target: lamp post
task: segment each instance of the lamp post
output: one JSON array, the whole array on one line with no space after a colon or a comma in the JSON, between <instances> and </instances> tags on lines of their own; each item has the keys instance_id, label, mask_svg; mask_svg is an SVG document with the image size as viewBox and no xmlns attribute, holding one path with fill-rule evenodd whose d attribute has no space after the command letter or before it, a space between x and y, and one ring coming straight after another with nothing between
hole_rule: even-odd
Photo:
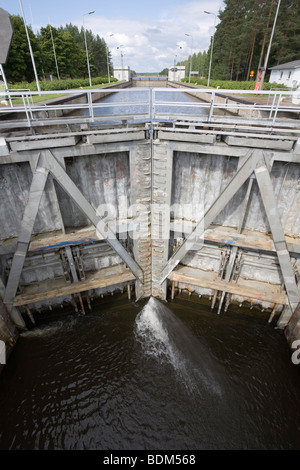
<instances>
[{"instance_id":1,"label":"lamp post","mask_svg":"<svg viewBox=\"0 0 300 470\"><path fill-rule=\"evenodd\" d=\"M180 63L182 60L182 45L181 47L178 43L176 46L180 49Z\"/></svg>"},{"instance_id":2,"label":"lamp post","mask_svg":"<svg viewBox=\"0 0 300 470\"><path fill-rule=\"evenodd\" d=\"M180 62L180 67L181 67L182 67L182 46L178 44L175 45L180 49L180 59L179 64ZM182 75L181 76L181 71L182 69L180 68L179 70L179 75L178 73L179 79L181 79Z\"/></svg>"},{"instance_id":3,"label":"lamp post","mask_svg":"<svg viewBox=\"0 0 300 470\"><path fill-rule=\"evenodd\" d=\"M52 31L51 24L50 26L50 22L49 20L50 31L52 43L54 55L56 67L57 73L57 77L59 81L60 79L60 78L58 66L56 54L54 42Z\"/></svg>"},{"instance_id":4,"label":"lamp post","mask_svg":"<svg viewBox=\"0 0 300 470\"><path fill-rule=\"evenodd\" d=\"M107 60L107 67L108 81L110 84L110 74L109 59L108 51L108 47L106 44ZM109 37L111 37L115 34L109 34Z\"/></svg>"},{"instance_id":5,"label":"lamp post","mask_svg":"<svg viewBox=\"0 0 300 470\"><path fill-rule=\"evenodd\" d=\"M268 47L267 53L265 59L264 67L262 71L262 74L260 82L259 90L262 90L263 88L264 80L268 61L272 43L272 41L274 33L278 15L281 0L278 0L277 8L274 21L272 30L270 40Z\"/></svg>"},{"instance_id":6,"label":"lamp post","mask_svg":"<svg viewBox=\"0 0 300 470\"><path fill-rule=\"evenodd\" d=\"M187 33L185 33L185 35L191 37L191 57L190 61L189 74L189 84L191 79L191 74L192 58L193 42L193 36Z\"/></svg>"},{"instance_id":7,"label":"lamp post","mask_svg":"<svg viewBox=\"0 0 300 470\"><path fill-rule=\"evenodd\" d=\"M123 53L121 48L125 46L121 45L116 48L119 49L120 49L121 65L122 70L123 68Z\"/></svg>"},{"instance_id":8,"label":"lamp post","mask_svg":"<svg viewBox=\"0 0 300 470\"><path fill-rule=\"evenodd\" d=\"M86 52L87 60L88 73L89 77L89 83L91 87L92 85L90 69L89 59L87 43L86 32L84 24L84 16L90 15L94 13L95 13L95 11L91 11L83 15L83 24L84 36Z\"/></svg>"},{"instance_id":9,"label":"lamp post","mask_svg":"<svg viewBox=\"0 0 300 470\"><path fill-rule=\"evenodd\" d=\"M33 67L36 80L37 86L38 91L41 92L41 90L37 73L35 62L31 45L28 31L26 22L23 8L21 0L19 0L23 18L26 34L28 42L29 48L30 53Z\"/></svg>"},{"instance_id":10,"label":"lamp post","mask_svg":"<svg viewBox=\"0 0 300 470\"><path fill-rule=\"evenodd\" d=\"M123 63L123 53L121 48L125 46L122 45L119 45L117 48L117 50L120 50L121 66L121 70L120 77L122 81L124 80L124 76Z\"/></svg>"},{"instance_id":11,"label":"lamp post","mask_svg":"<svg viewBox=\"0 0 300 470\"><path fill-rule=\"evenodd\" d=\"M210 80L211 69L212 61L213 48L214 44L214 39L216 23L216 14L211 12L205 11L204 12L204 13L214 15L214 30L212 38L212 43L211 48L210 59L209 70L207 86L209 86Z\"/></svg>"}]
</instances>

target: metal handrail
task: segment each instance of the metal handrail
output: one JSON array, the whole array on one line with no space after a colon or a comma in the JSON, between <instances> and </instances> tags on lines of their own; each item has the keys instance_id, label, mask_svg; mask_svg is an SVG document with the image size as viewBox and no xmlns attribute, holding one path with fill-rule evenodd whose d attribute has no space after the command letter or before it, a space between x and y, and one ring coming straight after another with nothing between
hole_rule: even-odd
<instances>
[{"instance_id":1,"label":"metal handrail","mask_svg":"<svg viewBox=\"0 0 300 470\"><path fill-rule=\"evenodd\" d=\"M121 120L123 115L128 120L136 121L141 119L152 122L162 120L168 120L173 121L183 119L202 122L209 122L220 119L220 113L224 113L224 120L231 116L241 123L250 123L257 124L258 115L261 124L274 125L279 121L278 112L283 111L290 114L292 120L295 113L300 113L300 106L289 106L281 102L282 98L287 95L291 97L291 91L267 91L239 90L225 90L188 88L139 88L115 89L106 88L87 90L62 90L56 91L34 92L27 90L19 90L0 92L0 96L8 96L13 99L17 97L22 99L22 104L0 108L0 116L5 113L6 117L5 123L14 121L14 114L23 112L28 126L36 125L38 121L56 122L56 120L77 121L80 115L89 122L115 121L117 116ZM56 102L33 103L36 95L48 97L55 94ZM116 102L109 102L101 101L101 97L109 95L116 94ZM186 102L176 99L177 93L192 97L193 101ZM268 104L269 96L273 96L272 105ZM252 102L246 100L244 96L252 98ZM163 99L160 99L159 93L164 93ZM262 98L267 98L264 103L259 102ZM140 100L132 99L139 94ZM8 115L12 113L12 118L9 122ZM70 102L77 98L81 102ZM116 114L115 110L119 108L120 112ZM168 111L161 109L168 106ZM56 97L61 94L61 100ZM125 95L128 99L124 100Z\"/></svg>"}]
</instances>

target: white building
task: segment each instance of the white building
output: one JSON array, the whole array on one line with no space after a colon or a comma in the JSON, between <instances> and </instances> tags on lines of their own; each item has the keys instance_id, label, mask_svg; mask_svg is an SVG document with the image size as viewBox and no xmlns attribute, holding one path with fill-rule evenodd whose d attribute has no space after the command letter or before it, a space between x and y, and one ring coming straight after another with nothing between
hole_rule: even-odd
<instances>
[{"instance_id":1,"label":"white building","mask_svg":"<svg viewBox=\"0 0 300 470\"><path fill-rule=\"evenodd\" d=\"M173 66L168 68L168 80L171 81L181 81L181 79L185 78L185 66Z\"/></svg>"},{"instance_id":2,"label":"white building","mask_svg":"<svg viewBox=\"0 0 300 470\"><path fill-rule=\"evenodd\" d=\"M292 88L296 88L300 86L300 60L294 61L279 65L270 68L271 72L270 79L270 83L274 83L282 84L288 87Z\"/></svg>"},{"instance_id":3,"label":"white building","mask_svg":"<svg viewBox=\"0 0 300 470\"><path fill-rule=\"evenodd\" d=\"M131 78L130 66L120 66L118 67L114 67L113 72L113 76L119 81L129 81Z\"/></svg>"}]
</instances>

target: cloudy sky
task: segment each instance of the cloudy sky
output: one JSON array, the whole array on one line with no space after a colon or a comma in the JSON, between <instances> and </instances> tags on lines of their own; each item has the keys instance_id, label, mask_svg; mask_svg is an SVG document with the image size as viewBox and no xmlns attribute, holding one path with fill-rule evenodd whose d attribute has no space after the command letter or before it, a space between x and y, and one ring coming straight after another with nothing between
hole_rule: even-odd
<instances>
[{"instance_id":1,"label":"cloudy sky","mask_svg":"<svg viewBox=\"0 0 300 470\"><path fill-rule=\"evenodd\" d=\"M158 72L180 60L186 59L191 52L202 52L208 49L211 35L213 34L215 17L213 14L204 14L205 10L217 15L219 10L224 8L223 0L152 0L148 2L140 0L88 0L84 2L79 0L53 0L49 1L33 0L0 0L0 7L12 14L22 15L21 5L23 6L26 22L31 25L35 32L48 23L56 27L70 23L79 27L84 26L105 39L111 52L113 62L115 66L121 65L121 50L123 57L123 65L129 65L131 69L137 72ZM94 14L87 14L92 10Z\"/></svg>"}]
</instances>

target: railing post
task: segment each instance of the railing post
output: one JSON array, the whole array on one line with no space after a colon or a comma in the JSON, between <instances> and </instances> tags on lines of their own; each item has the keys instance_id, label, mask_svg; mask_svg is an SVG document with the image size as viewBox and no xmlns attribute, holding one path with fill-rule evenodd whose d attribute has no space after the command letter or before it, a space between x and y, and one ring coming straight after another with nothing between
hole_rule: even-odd
<instances>
[{"instance_id":1,"label":"railing post","mask_svg":"<svg viewBox=\"0 0 300 470\"><path fill-rule=\"evenodd\" d=\"M149 117L151 122L151 126L153 124L153 120L155 115L155 90L154 88L150 88L149 91Z\"/></svg>"},{"instance_id":2,"label":"railing post","mask_svg":"<svg viewBox=\"0 0 300 470\"><path fill-rule=\"evenodd\" d=\"M275 92L271 107L269 115L269 119L273 118L272 117L272 115L273 111L276 98L276 92Z\"/></svg>"},{"instance_id":3,"label":"railing post","mask_svg":"<svg viewBox=\"0 0 300 470\"><path fill-rule=\"evenodd\" d=\"M282 93L280 92L278 96L278 99L276 107L274 114L273 120L273 124L275 123L279 107L279 106L281 99Z\"/></svg>"},{"instance_id":4,"label":"railing post","mask_svg":"<svg viewBox=\"0 0 300 470\"><path fill-rule=\"evenodd\" d=\"M89 91L87 91L87 95L89 108L90 116L92 120L93 123L94 121L94 114L92 98L92 93L89 89Z\"/></svg>"},{"instance_id":5,"label":"railing post","mask_svg":"<svg viewBox=\"0 0 300 470\"><path fill-rule=\"evenodd\" d=\"M29 115L27 108L24 94L23 93L21 94L24 107L24 109L26 116L29 126L31 126L31 123ZM31 119L33 119L33 116L31 111L30 109Z\"/></svg>"},{"instance_id":6,"label":"railing post","mask_svg":"<svg viewBox=\"0 0 300 470\"><path fill-rule=\"evenodd\" d=\"M215 91L212 91L211 98L211 103L208 119L208 121L209 123L213 114L214 103L215 97Z\"/></svg>"}]
</instances>

